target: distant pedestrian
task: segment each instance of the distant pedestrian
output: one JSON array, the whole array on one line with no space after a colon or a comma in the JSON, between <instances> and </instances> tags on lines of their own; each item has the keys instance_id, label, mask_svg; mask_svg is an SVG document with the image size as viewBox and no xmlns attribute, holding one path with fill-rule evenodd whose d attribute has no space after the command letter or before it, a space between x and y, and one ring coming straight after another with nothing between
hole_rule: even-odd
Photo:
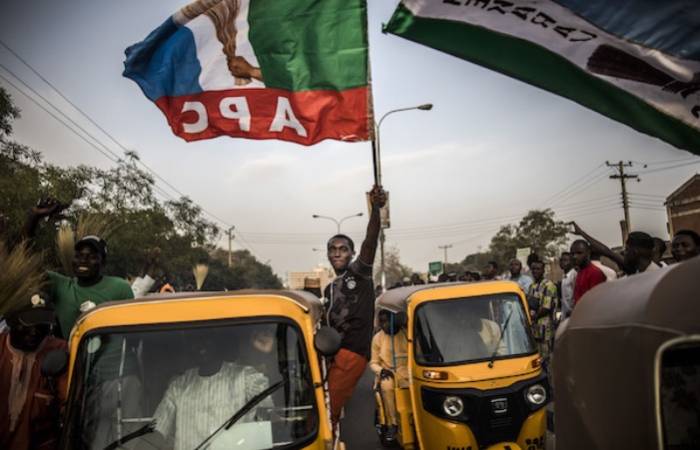
<instances>
[{"instance_id":1,"label":"distant pedestrian","mask_svg":"<svg viewBox=\"0 0 700 450\"><path fill-rule=\"evenodd\" d=\"M625 248L623 258L623 266L624 270L627 275L632 275L658 269L661 267L653 261L654 240L649 234L642 232L637 231L629 233L625 244Z\"/></svg>"},{"instance_id":2,"label":"distant pedestrian","mask_svg":"<svg viewBox=\"0 0 700 450\"><path fill-rule=\"evenodd\" d=\"M510 275L509 280L518 283L518 284L524 293L527 293L532 282L532 278L527 275L522 273L522 263L517 259L515 258L510 261L509 265Z\"/></svg>"},{"instance_id":3,"label":"distant pedestrian","mask_svg":"<svg viewBox=\"0 0 700 450\"><path fill-rule=\"evenodd\" d=\"M570 252L563 252L560 257L559 265L562 270L564 275L561 282L561 287L559 291L561 302L561 314L563 320L568 317L573 309L573 299L575 283L577 273L574 267L574 262Z\"/></svg>"},{"instance_id":4,"label":"distant pedestrian","mask_svg":"<svg viewBox=\"0 0 700 450\"><path fill-rule=\"evenodd\" d=\"M420 275L421 274L415 273L414 272L411 276L411 281L412 285L421 285L425 284L425 282Z\"/></svg>"},{"instance_id":5,"label":"distant pedestrian","mask_svg":"<svg viewBox=\"0 0 700 450\"><path fill-rule=\"evenodd\" d=\"M533 278L533 282L530 286L528 292L528 299L532 299L537 308L530 312L533 313L533 335L537 343L539 352L544 361L549 361L549 356L551 352L551 347L554 331L554 314L557 308L557 302L558 298L557 289L554 283L544 277L545 267L544 262L538 260L531 262L530 268Z\"/></svg>"},{"instance_id":6,"label":"distant pedestrian","mask_svg":"<svg viewBox=\"0 0 700 450\"><path fill-rule=\"evenodd\" d=\"M699 255L700 253L700 236L697 232L690 230L679 230L674 235L671 246L671 252L676 262L681 262Z\"/></svg>"},{"instance_id":7,"label":"distant pedestrian","mask_svg":"<svg viewBox=\"0 0 700 450\"><path fill-rule=\"evenodd\" d=\"M493 280L497 279L498 275L499 266L496 261L489 261L484 268L482 275L483 280Z\"/></svg>"},{"instance_id":8,"label":"distant pedestrian","mask_svg":"<svg viewBox=\"0 0 700 450\"><path fill-rule=\"evenodd\" d=\"M606 281L606 277L601 270L591 263L590 256L591 250L588 242L580 239L573 242L570 249L577 270L573 298L575 307L584 295L591 289L597 285Z\"/></svg>"}]
</instances>

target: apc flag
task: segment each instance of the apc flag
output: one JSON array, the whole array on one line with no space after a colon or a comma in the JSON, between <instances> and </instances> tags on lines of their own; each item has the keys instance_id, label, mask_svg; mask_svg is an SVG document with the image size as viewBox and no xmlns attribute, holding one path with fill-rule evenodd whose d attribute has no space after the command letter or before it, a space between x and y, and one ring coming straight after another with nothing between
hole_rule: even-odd
<instances>
[{"instance_id":1,"label":"apc flag","mask_svg":"<svg viewBox=\"0 0 700 450\"><path fill-rule=\"evenodd\" d=\"M188 141L207 139L223 135L255 139L280 139L308 145L327 139L358 141L370 139L371 105L369 85L366 0L198 0L179 10L141 42L126 49L124 76L134 80L165 115L174 133Z\"/></svg>"},{"instance_id":2,"label":"apc flag","mask_svg":"<svg viewBox=\"0 0 700 450\"><path fill-rule=\"evenodd\" d=\"M402 0L384 30L497 71L565 97L642 132L659 138L679 148L700 154L700 3L695 0Z\"/></svg>"}]
</instances>

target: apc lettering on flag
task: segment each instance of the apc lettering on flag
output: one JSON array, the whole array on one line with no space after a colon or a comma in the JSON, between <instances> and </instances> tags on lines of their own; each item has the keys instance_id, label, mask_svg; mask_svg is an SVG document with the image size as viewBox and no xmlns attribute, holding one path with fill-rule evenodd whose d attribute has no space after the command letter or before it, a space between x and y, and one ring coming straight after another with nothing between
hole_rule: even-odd
<instances>
[{"instance_id":1,"label":"apc lettering on flag","mask_svg":"<svg viewBox=\"0 0 700 450\"><path fill-rule=\"evenodd\" d=\"M255 139L280 139L308 145L327 139L358 141L370 139L371 105L369 90L366 2L362 0L323 0L199 0L180 9L143 40L127 49L124 76L134 80L165 115L173 133L188 141L207 139L223 135Z\"/></svg>"}]
</instances>

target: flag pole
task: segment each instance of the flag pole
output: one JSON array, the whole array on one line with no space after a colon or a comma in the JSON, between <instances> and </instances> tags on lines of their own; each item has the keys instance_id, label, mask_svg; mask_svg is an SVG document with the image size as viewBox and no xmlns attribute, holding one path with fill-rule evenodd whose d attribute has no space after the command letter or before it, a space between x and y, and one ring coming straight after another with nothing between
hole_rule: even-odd
<instances>
[{"instance_id":1,"label":"flag pole","mask_svg":"<svg viewBox=\"0 0 700 450\"><path fill-rule=\"evenodd\" d=\"M380 149L380 145L379 141L378 130L376 126L372 138L372 149L373 165L374 181L375 185L380 186L381 184L381 170Z\"/></svg>"}]
</instances>

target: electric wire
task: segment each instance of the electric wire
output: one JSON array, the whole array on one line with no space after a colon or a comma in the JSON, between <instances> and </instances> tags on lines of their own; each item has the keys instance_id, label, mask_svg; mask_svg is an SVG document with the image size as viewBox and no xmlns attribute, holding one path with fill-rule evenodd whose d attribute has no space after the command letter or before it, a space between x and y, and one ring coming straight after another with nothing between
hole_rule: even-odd
<instances>
[{"instance_id":1,"label":"electric wire","mask_svg":"<svg viewBox=\"0 0 700 450\"><path fill-rule=\"evenodd\" d=\"M52 83L8 45L0 39L0 44L20 61L33 73L45 83L65 101L70 105L86 119L126 153L130 151L110 133L101 126L88 114L79 107L66 96ZM30 90L32 92L57 111L83 132L102 146L104 150L117 159L116 161L112 158L107 157L115 163L122 159L116 153L111 150L100 140L88 132L60 109L30 86L21 78L4 65L0 64L2 68ZM162 182L181 197L190 198L177 188L144 162L137 158L136 161L143 167L153 176ZM230 228L232 225L206 209L201 205L189 199L203 212L224 225ZM64 121L59 119L36 101L27 96L31 100L38 106L68 128L68 126ZM171 200L176 200L173 196L169 195L161 188L154 183L154 187ZM16 89L21 92L17 86L10 82L6 77L2 78ZM90 143L84 137L80 137L85 141L89 143L92 147L98 149L94 143ZM254 256L256 254L252 248L248 248ZM107 156L104 151L100 150L103 155Z\"/></svg>"},{"instance_id":2,"label":"electric wire","mask_svg":"<svg viewBox=\"0 0 700 450\"><path fill-rule=\"evenodd\" d=\"M67 120L63 119L43 105L35 98L30 95L4 75L0 74L1 79L66 128L91 147L96 150L112 162L116 164L120 163L122 159L119 155L108 148L101 140L90 133L77 123L59 108L38 92L7 67L0 63L0 67L23 85L31 92L42 100ZM155 183L152 184L155 191L161 195L165 200L175 201L178 199L170 194ZM226 226L232 226L190 199L191 201L205 213ZM261 259L256 254L252 247L244 241L242 246L248 249L257 259ZM142 164L150 174L162 180L159 176L146 166ZM77 131L76 128L86 134L84 135ZM189 199L185 194L181 196ZM91 141L88 137L94 140L96 142ZM137 159L137 162L141 163L141 161ZM63 96L59 91L59 95Z\"/></svg>"}]
</instances>

